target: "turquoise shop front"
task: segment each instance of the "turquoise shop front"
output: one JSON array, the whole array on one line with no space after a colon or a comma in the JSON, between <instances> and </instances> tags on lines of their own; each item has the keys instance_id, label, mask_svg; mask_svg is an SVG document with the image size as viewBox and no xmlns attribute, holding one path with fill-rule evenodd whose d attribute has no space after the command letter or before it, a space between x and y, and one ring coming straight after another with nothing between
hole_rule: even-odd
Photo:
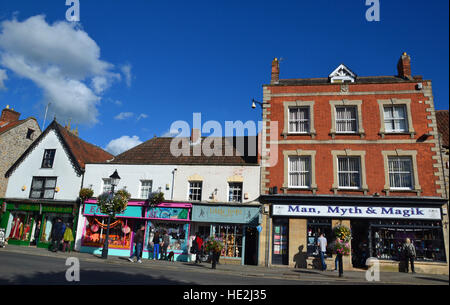
<instances>
[{"instance_id":1,"label":"turquoise shop front","mask_svg":"<svg viewBox=\"0 0 450 305\"><path fill-rule=\"evenodd\" d=\"M190 220L192 204L165 202L153 207L148 205L145 201L130 201L126 209L123 213L119 214L112 220L110 225L109 246L108 254L118 256L130 256L134 249L133 241L134 235L141 225L145 225L144 250L143 248L142 258L153 258L153 247L152 242L154 234L159 231L161 235L164 231L169 234L170 242L167 253L174 252L174 259L180 261L188 261L188 239L190 227ZM80 252L84 252L96 254L100 254L103 247L104 239L106 238L107 216L100 212L95 200L87 200L83 209L83 219L84 223L82 235Z\"/></svg>"},{"instance_id":2,"label":"turquoise shop front","mask_svg":"<svg viewBox=\"0 0 450 305\"><path fill-rule=\"evenodd\" d=\"M247 265L257 265L257 258L259 242L259 236L261 219L260 206L251 205L243 206L242 204L238 205L224 204L193 204L192 211L190 245L195 237L195 234L198 233L205 239L211 236L221 239L224 245L221 255L220 261L225 263Z\"/></svg>"}]
</instances>

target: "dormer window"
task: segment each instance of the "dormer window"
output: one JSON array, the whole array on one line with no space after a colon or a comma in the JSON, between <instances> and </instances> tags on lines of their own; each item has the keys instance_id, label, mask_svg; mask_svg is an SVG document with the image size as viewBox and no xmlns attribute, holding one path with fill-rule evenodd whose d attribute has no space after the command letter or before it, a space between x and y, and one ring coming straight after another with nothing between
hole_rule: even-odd
<instances>
[{"instance_id":1,"label":"dormer window","mask_svg":"<svg viewBox=\"0 0 450 305\"><path fill-rule=\"evenodd\" d=\"M347 67L343 64L340 64L329 76L330 82L333 83L354 83L356 78L356 74L355 74Z\"/></svg>"},{"instance_id":2,"label":"dormer window","mask_svg":"<svg viewBox=\"0 0 450 305\"><path fill-rule=\"evenodd\" d=\"M56 150L54 149L45 149L41 167L42 168L52 168L53 166L54 159Z\"/></svg>"}]
</instances>

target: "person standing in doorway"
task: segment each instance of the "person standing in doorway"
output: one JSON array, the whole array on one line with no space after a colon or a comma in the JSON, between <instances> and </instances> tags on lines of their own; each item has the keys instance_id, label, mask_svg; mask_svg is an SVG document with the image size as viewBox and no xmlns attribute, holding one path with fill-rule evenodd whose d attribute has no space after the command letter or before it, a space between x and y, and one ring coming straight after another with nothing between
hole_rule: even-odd
<instances>
[{"instance_id":1,"label":"person standing in doorway","mask_svg":"<svg viewBox=\"0 0 450 305\"><path fill-rule=\"evenodd\" d=\"M170 243L170 237L167 232L168 231L164 230L162 240L161 251L162 249L161 258L165 257L164 258L164 260L167 260L167 250Z\"/></svg>"},{"instance_id":2,"label":"person standing in doorway","mask_svg":"<svg viewBox=\"0 0 450 305\"><path fill-rule=\"evenodd\" d=\"M407 274L409 271L409 262L411 265L411 270L413 274L415 273L414 264L414 260L416 256L416 252L415 247L411 242L409 238L406 238L405 242L403 246L403 251L405 259L405 269Z\"/></svg>"},{"instance_id":3,"label":"person standing in doorway","mask_svg":"<svg viewBox=\"0 0 450 305\"><path fill-rule=\"evenodd\" d=\"M327 243L327 239L325 237L323 233L321 233L319 238L318 239L318 243L319 251L322 267L322 271L325 271L327 267L326 264L325 259Z\"/></svg>"},{"instance_id":4,"label":"person standing in doorway","mask_svg":"<svg viewBox=\"0 0 450 305\"><path fill-rule=\"evenodd\" d=\"M157 231L154 236L153 239L154 248L153 255L154 253L153 258L154 260L158 260L160 247L160 236L158 231Z\"/></svg>"},{"instance_id":5,"label":"person standing in doorway","mask_svg":"<svg viewBox=\"0 0 450 305\"><path fill-rule=\"evenodd\" d=\"M135 249L134 253L127 259L131 262L134 262L133 259L135 257L137 258L137 262L140 263L142 263L141 257L144 237L145 225L143 224L141 224L139 229L136 233L134 237Z\"/></svg>"},{"instance_id":6,"label":"person standing in doorway","mask_svg":"<svg viewBox=\"0 0 450 305\"><path fill-rule=\"evenodd\" d=\"M52 243L51 244L52 248L52 252L56 252L58 251L62 241L65 229L65 226L62 221L59 217L56 222L53 226L51 234Z\"/></svg>"}]
</instances>

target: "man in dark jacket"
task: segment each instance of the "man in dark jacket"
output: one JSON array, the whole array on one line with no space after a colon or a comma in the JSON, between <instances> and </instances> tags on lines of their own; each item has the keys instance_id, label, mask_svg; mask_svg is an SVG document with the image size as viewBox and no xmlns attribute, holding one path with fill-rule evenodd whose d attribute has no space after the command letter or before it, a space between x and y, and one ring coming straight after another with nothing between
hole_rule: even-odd
<instances>
[{"instance_id":1,"label":"man in dark jacket","mask_svg":"<svg viewBox=\"0 0 450 305\"><path fill-rule=\"evenodd\" d=\"M133 262L133 257L135 257L136 255L137 261L138 263L142 263L141 257L143 244L144 238L145 225L143 223L140 227L140 228L136 233L134 237L135 249L134 253L127 259L132 262Z\"/></svg>"},{"instance_id":2,"label":"man in dark jacket","mask_svg":"<svg viewBox=\"0 0 450 305\"><path fill-rule=\"evenodd\" d=\"M51 235L52 243L52 250L53 252L57 252L58 251L63 238L64 233L64 229L62 221L59 217L56 222L53 226Z\"/></svg>"}]
</instances>

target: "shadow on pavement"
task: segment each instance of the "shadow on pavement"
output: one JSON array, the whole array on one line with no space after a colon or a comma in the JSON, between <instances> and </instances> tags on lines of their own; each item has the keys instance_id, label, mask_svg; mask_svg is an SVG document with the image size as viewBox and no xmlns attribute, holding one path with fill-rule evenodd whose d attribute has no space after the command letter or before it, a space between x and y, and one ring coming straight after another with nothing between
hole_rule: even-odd
<instances>
[{"instance_id":1,"label":"shadow on pavement","mask_svg":"<svg viewBox=\"0 0 450 305\"><path fill-rule=\"evenodd\" d=\"M449 281L449 280L435 278L431 278L420 276L415 277L418 279L428 280L431 281L435 281L445 283L447 283L448 285Z\"/></svg>"},{"instance_id":2,"label":"shadow on pavement","mask_svg":"<svg viewBox=\"0 0 450 305\"><path fill-rule=\"evenodd\" d=\"M94 270L82 270L80 273L80 282L73 281L69 283L66 279L65 272L48 272L50 273L41 272L35 273L29 276L16 276L10 279L0 279L0 285L195 285L192 283L180 282L162 277L152 276L148 274L135 273L131 274L123 272L100 271Z\"/></svg>"}]
</instances>

